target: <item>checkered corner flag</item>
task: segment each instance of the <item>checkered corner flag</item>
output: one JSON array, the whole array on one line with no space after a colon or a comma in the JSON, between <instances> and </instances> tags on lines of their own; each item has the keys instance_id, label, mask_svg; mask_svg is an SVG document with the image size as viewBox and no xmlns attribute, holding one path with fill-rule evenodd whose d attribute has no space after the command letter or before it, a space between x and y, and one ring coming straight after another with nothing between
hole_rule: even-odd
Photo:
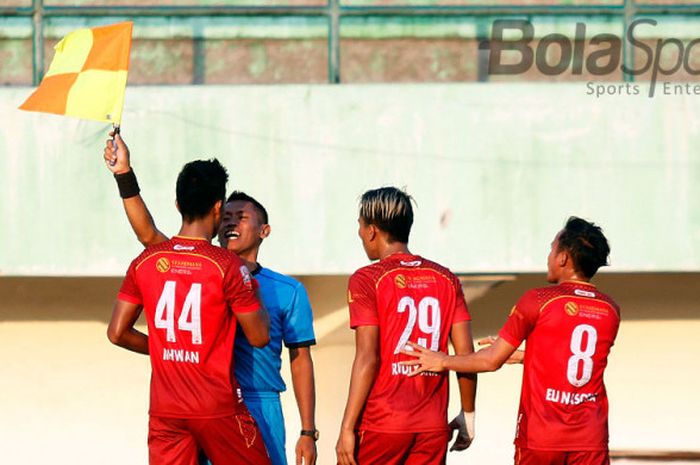
<instances>
[{"instance_id":1,"label":"checkered corner flag","mask_svg":"<svg viewBox=\"0 0 700 465\"><path fill-rule=\"evenodd\" d=\"M106 122L112 122L117 133L121 120L127 79L133 22L122 22L116 24L72 31L55 45L55 56L46 74L38 87L18 109L24 110L50 113Z\"/></svg>"}]
</instances>

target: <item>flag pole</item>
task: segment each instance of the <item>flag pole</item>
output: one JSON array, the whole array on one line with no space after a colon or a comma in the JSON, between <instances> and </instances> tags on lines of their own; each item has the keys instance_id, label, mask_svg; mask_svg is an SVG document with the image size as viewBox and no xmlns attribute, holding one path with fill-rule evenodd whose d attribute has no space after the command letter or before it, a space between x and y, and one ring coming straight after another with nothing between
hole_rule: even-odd
<instances>
[{"instance_id":1,"label":"flag pole","mask_svg":"<svg viewBox=\"0 0 700 465\"><path fill-rule=\"evenodd\" d=\"M120 134L120 124L116 123L113 123L112 142L112 147L115 153L117 149L116 145L115 138L117 134ZM109 161L111 167L115 165L117 161L116 157L115 157Z\"/></svg>"}]
</instances>

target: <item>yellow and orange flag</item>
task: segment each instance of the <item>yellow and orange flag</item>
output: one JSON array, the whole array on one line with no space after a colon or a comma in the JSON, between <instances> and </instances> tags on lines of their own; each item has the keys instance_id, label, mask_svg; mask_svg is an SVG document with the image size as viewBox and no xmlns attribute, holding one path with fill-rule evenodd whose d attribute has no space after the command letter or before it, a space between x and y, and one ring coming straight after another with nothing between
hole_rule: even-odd
<instances>
[{"instance_id":1,"label":"yellow and orange flag","mask_svg":"<svg viewBox=\"0 0 700 465\"><path fill-rule=\"evenodd\" d=\"M23 110L45 112L113 123L118 125L121 121L131 45L133 22L124 22L111 25L73 31L56 44L54 58L46 74L37 89L19 108Z\"/></svg>"}]
</instances>

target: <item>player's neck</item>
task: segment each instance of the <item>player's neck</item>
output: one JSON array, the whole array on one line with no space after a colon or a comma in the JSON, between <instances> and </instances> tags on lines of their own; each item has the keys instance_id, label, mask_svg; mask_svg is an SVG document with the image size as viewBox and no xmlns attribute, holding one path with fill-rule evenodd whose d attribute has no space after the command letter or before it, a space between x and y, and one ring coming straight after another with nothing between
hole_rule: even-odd
<instances>
[{"instance_id":1,"label":"player's neck","mask_svg":"<svg viewBox=\"0 0 700 465\"><path fill-rule=\"evenodd\" d=\"M195 238L201 238L211 242L213 227L207 222L198 220L190 223L183 222L180 230L177 236L181 236Z\"/></svg>"},{"instance_id":2,"label":"player's neck","mask_svg":"<svg viewBox=\"0 0 700 465\"><path fill-rule=\"evenodd\" d=\"M569 281L577 281L586 283L590 282L590 278L588 278L579 273L574 270L566 270L562 274L557 281L557 284L561 284L562 282Z\"/></svg>"},{"instance_id":3,"label":"player's neck","mask_svg":"<svg viewBox=\"0 0 700 465\"><path fill-rule=\"evenodd\" d=\"M380 253L380 261L392 255L397 254L410 254L407 243L394 242L385 244Z\"/></svg>"},{"instance_id":4,"label":"player's neck","mask_svg":"<svg viewBox=\"0 0 700 465\"><path fill-rule=\"evenodd\" d=\"M243 261L250 272L255 271L258 265L257 264L258 248L247 251L241 252L243 253L238 254L239 258Z\"/></svg>"}]
</instances>

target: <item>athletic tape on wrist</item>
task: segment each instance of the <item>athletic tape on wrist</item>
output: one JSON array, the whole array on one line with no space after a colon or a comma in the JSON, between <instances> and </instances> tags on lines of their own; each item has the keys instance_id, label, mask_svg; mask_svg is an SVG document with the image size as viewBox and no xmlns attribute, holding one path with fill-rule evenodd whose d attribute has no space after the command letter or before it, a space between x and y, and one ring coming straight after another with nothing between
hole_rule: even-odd
<instances>
[{"instance_id":1,"label":"athletic tape on wrist","mask_svg":"<svg viewBox=\"0 0 700 465\"><path fill-rule=\"evenodd\" d=\"M114 177L117 183L119 191L120 197L124 199L130 198L139 195L140 189L133 169L131 169L128 172L119 174L114 174Z\"/></svg>"},{"instance_id":2,"label":"athletic tape on wrist","mask_svg":"<svg viewBox=\"0 0 700 465\"><path fill-rule=\"evenodd\" d=\"M464 412L465 423L468 434L468 435L472 440L475 436L475 412Z\"/></svg>"}]
</instances>

